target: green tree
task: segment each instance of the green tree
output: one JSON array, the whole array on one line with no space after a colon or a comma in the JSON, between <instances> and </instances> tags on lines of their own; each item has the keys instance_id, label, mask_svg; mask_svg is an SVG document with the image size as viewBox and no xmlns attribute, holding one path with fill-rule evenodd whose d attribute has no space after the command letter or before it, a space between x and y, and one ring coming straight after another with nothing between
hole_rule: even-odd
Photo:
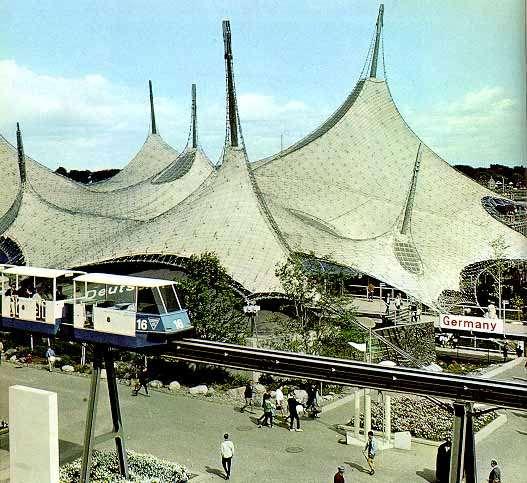
<instances>
[{"instance_id":1,"label":"green tree","mask_svg":"<svg viewBox=\"0 0 527 483\"><path fill-rule=\"evenodd\" d=\"M290 317L277 319L279 328L276 337L277 348L320 355L329 355L349 356L351 349L347 342L351 341L360 342L364 341L364 331L357 325L355 309L350 300L330 293L331 281L335 278L333 274L326 271L317 263L311 263L297 256L291 256L285 263L276 270L276 275L280 280L288 302L282 308Z\"/></svg>"},{"instance_id":2,"label":"green tree","mask_svg":"<svg viewBox=\"0 0 527 483\"><path fill-rule=\"evenodd\" d=\"M487 268L487 272L492 275L496 282L494 286L494 295L498 301L498 316L505 319L505 314L502 314L502 290L504 277L507 270L511 267L513 263L507 259L507 253L509 248L504 239L503 234L489 243L492 251L492 259Z\"/></svg>"},{"instance_id":3,"label":"green tree","mask_svg":"<svg viewBox=\"0 0 527 483\"><path fill-rule=\"evenodd\" d=\"M517 320L522 320L522 315L523 315L522 311L524 306L524 300L522 296L517 294L512 297L511 303L516 310L518 310L517 317L516 315Z\"/></svg>"},{"instance_id":4,"label":"green tree","mask_svg":"<svg viewBox=\"0 0 527 483\"><path fill-rule=\"evenodd\" d=\"M248 333L247 321L242 311L244 303L243 297L233 289L231 280L215 254L208 252L199 255L192 255L186 265L187 276L180 282L180 289L186 308L190 311L191 321L195 328L197 335L205 339L223 342L236 343L244 343Z\"/></svg>"}]
</instances>

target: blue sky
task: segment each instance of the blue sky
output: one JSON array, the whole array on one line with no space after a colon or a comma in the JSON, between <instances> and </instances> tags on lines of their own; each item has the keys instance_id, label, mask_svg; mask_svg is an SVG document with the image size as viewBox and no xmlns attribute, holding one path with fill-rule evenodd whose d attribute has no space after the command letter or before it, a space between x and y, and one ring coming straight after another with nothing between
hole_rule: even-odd
<instances>
[{"instance_id":1,"label":"blue sky","mask_svg":"<svg viewBox=\"0 0 527 483\"><path fill-rule=\"evenodd\" d=\"M218 159L224 139L224 72L221 22L225 17L231 20L236 79L243 129L250 160L255 160L280 150L280 134L287 146L315 128L345 99L359 76L370 44L379 4L371 0L325 1L116 1L0 1L0 132L14 143L16 120L22 124L26 153L51 168L57 167L97 169L123 166L141 146L149 129L147 82L152 78L154 85L158 130L167 142L181 151L188 136L191 83L197 83L200 143L213 161ZM393 0L385 2L384 49L388 81L395 100L406 121L423 140L449 162L484 165L494 161L525 165L525 13L523 0L488 1Z\"/></svg>"}]
</instances>

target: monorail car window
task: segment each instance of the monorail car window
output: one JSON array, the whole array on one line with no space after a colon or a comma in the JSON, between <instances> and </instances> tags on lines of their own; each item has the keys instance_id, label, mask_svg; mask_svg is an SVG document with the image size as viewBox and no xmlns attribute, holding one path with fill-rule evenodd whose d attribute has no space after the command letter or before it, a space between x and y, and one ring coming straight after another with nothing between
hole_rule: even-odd
<instances>
[{"instance_id":1,"label":"monorail car window","mask_svg":"<svg viewBox=\"0 0 527 483\"><path fill-rule=\"evenodd\" d=\"M35 277L34 284L34 288L35 290L43 300L52 301L53 299L53 280L48 278Z\"/></svg>"},{"instance_id":2,"label":"monorail car window","mask_svg":"<svg viewBox=\"0 0 527 483\"><path fill-rule=\"evenodd\" d=\"M154 296L153 289L149 287L138 287L138 312L148 314L159 314L158 304Z\"/></svg>"},{"instance_id":3,"label":"monorail car window","mask_svg":"<svg viewBox=\"0 0 527 483\"><path fill-rule=\"evenodd\" d=\"M85 300L89 303L96 303L97 306L102 307L114 307L123 308L135 304L135 287L120 285L108 285L88 282L85 296Z\"/></svg>"}]
</instances>

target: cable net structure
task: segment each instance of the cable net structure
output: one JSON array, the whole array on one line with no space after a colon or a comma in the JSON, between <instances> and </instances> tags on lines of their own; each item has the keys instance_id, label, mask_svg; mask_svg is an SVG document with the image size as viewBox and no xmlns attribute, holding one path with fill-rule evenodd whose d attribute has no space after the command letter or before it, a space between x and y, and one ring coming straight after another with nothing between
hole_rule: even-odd
<instances>
[{"instance_id":1,"label":"cable net structure","mask_svg":"<svg viewBox=\"0 0 527 483\"><path fill-rule=\"evenodd\" d=\"M101 184L82 186L55 174L25 155L25 163L17 162L17 149L0 137L0 167L10 181L4 185L5 196L0 199L0 235L16 243L18 256L29 264L51 267L79 267L118 260L139 260L160 257L177 261L205 251L215 252L231 277L248 293L276 294L283 291L275 272L290 254L310 254L382 281L440 310L448 300L458 299L464 291L462 275L465 268L492 258L490 243L500 236L507 242L510 259L527 260L527 238L490 213L483 200L497 195L461 174L430 149L406 124L391 96L385 72L378 78L380 55L383 63L382 17L380 13L366 67L348 97L329 119L311 134L273 156L249 164L236 99L230 24L224 24L226 72L226 139L219 169L214 169L197 143L196 118L192 116L189 142L180 155L156 133L150 134L137 156L118 175ZM22 183L22 164L26 181Z\"/></svg>"}]
</instances>

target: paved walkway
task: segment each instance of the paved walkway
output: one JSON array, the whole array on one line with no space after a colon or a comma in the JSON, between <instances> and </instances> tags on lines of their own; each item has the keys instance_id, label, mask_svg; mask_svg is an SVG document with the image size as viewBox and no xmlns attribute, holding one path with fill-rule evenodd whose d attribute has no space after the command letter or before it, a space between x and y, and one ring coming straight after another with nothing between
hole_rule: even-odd
<instances>
[{"instance_id":1,"label":"paved walkway","mask_svg":"<svg viewBox=\"0 0 527 483\"><path fill-rule=\"evenodd\" d=\"M353 409L351 404L341 406L322 415L321 419L302 421L304 432L297 433L278 426L272 429L258 429L253 419L261 414L243 414L235 407L226 403L188 396L153 392L151 397L131 397L129 387L119 386L126 436L127 448L142 452L146 452L187 465L194 473L201 475L193 481L222 481L219 445L224 432L229 432L236 446L236 453L233 465L232 482L272 482L281 483L288 481L311 483L331 482L337 465L344 464L346 468L346 481L355 483L375 481L389 483L434 481L436 447L414 443L412 451L388 450L380 453L377 461L378 471L373 477L364 472L366 465L360 449L340 443L342 435L335 431L335 425L347 422ZM59 434L62 463L80 454L88 392L89 378L52 373L32 368L15 368L4 363L0 368L0 419L8 414L8 387L16 383L58 392L59 406ZM515 412L507 424L478 446L478 462L482 478L491 457L496 457L503 465L507 482L527 482L527 454L525 450L527 439L527 418L525 413ZM97 432L101 433L111 428L106 391L102 391ZM0 481L6 478L6 451L0 456ZM522 368L518 367L497 377L504 378L521 376Z\"/></svg>"},{"instance_id":2,"label":"paved walkway","mask_svg":"<svg viewBox=\"0 0 527 483\"><path fill-rule=\"evenodd\" d=\"M507 423L498 429L491 435L476 446L479 481L487 481L490 470L490 459L496 459L502 469L503 482L527 483L527 411L505 411L508 419ZM513 360L500 368L494 369L490 374L491 379L508 380L527 383L527 371L524 367L527 357Z\"/></svg>"}]
</instances>

